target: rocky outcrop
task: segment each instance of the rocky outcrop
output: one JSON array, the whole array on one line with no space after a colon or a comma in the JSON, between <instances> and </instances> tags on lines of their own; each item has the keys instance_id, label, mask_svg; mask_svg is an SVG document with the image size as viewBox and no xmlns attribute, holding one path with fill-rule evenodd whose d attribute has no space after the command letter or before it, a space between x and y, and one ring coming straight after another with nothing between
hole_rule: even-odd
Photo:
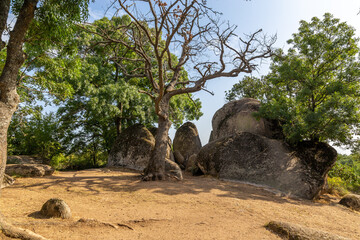
<instances>
[{"instance_id":1,"label":"rocky outcrop","mask_svg":"<svg viewBox=\"0 0 360 240\"><path fill-rule=\"evenodd\" d=\"M16 175L24 177L41 177L51 175L54 173L54 169L51 166L43 164L7 164L6 166L5 173L11 176L12 175Z\"/></svg>"},{"instance_id":2,"label":"rocky outcrop","mask_svg":"<svg viewBox=\"0 0 360 240\"><path fill-rule=\"evenodd\" d=\"M311 199L318 195L324 184L326 175L335 162L337 155L336 150L327 144L321 143L304 142L299 144L297 148L291 148L283 142L279 140L266 138L257 134L246 132L241 132L228 137L224 137L209 143L202 148L198 154L196 161L203 173L224 179L238 180L258 184L264 185L275 188L287 194L301 197Z\"/></svg>"},{"instance_id":3,"label":"rocky outcrop","mask_svg":"<svg viewBox=\"0 0 360 240\"><path fill-rule=\"evenodd\" d=\"M143 125L137 124L130 127L126 129L117 137L111 150L109 154L108 161L108 166L119 166L142 171L147 165L149 161L151 153L155 145L155 140L151 132L145 127Z\"/></svg>"},{"instance_id":4,"label":"rocky outcrop","mask_svg":"<svg viewBox=\"0 0 360 240\"><path fill-rule=\"evenodd\" d=\"M253 133L270 138L282 138L282 133L281 129L277 126L276 122L272 122L263 118L257 119L252 115L259 110L260 106L260 102L258 100L249 98L245 98L236 101L232 101L226 104L214 114L212 121L212 130L209 141L210 142L217 139L234 134L234 133L247 132Z\"/></svg>"},{"instance_id":5,"label":"rocky outcrop","mask_svg":"<svg viewBox=\"0 0 360 240\"><path fill-rule=\"evenodd\" d=\"M183 124L176 132L174 139L173 148L174 152L175 160L183 169L187 169L187 163L189 159L189 157L199 152L202 146L196 126L192 123L190 122L186 122L188 123Z\"/></svg>"},{"instance_id":6,"label":"rocky outcrop","mask_svg":"<svg viewBox=\"0 0 360 240\"><path fill-rule=\"evenodd\" d=\"M284 239L299 240L350 240L350 239L330 233L310 228L306 227L296 224L289 223L276 221L272 221L265 226L269 231L270 231L278 235Z\"/></svg>"},{"instance_id":7,"label":"rocky outcrop","mask_svg":"<svg viewBox=\"0 0 360 240\"><path fill-rule=\"evenodd\" d=\"M339 203L340 204L356 211L360 211L360 195L350 194L348 194L341 199Z\"/></svg>"},{"instance_id":8,"label":"rocky outcrop","mask_svg":"<svg viewBox=\"0 0 360 240\"><path fill-rule=\"evenodd\" d=\"M71 218L71 211L69 207L66 203L66 202L61 199L57 198L54 198L50 199L43 205L41 210L40 212L43 216L53 218L61 218L66 219Z\"/></svg>"},{"instance_id":9,"label":"rocky outcrop","mask_svg":"<svg viewBox=\"0 0 360 240\"><path fill-rule=\"evenodd\" d=\"M156 134L156 128L152 128L151 131L144 126L140 124L136 124L126 129L117 137L109 154L108 161L108 166L119 166L135 170L139 170L142 171L146 168L151 156L152 151L155 146L155 139L153 133ZM171 150L171 140L169 137L168 149L166 158L174 161L173 154Z\"/></svg>"}]
</instances>

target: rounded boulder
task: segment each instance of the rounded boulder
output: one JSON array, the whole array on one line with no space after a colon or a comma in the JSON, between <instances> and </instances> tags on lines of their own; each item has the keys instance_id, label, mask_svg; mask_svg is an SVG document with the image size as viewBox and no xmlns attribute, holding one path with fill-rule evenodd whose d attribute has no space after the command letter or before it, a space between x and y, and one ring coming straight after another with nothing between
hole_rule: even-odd
<instances>
[{"instance_id":1,"label":"rounded boulder","mask_svg":"<svg viewBox=\"0 0 360 240\"><path fill-rule=\"evenodd\" d=\"M47 217L56 218L61 218L66 219L71 218L71 212L70 208L66 203L66 202L61 199L57 198L53 198L51 199L50 199L43 205L41 210L40 212L43 216Z\"/></svg>"},{"instance_id":2,"label":"rounded boulder","mask_svg":"<svg viewBox=\"0 0 360 240\"><path fill-rule=\"evenodd\" d=\"M186 168L189 157L199 152L202 146L196 126L192 123L190 122L186 122L188 123L183 124L176 132L174 139L173 146L174 154L176 162L177 162L183 166L183 168Z\"/></svg>"}]
</instances>

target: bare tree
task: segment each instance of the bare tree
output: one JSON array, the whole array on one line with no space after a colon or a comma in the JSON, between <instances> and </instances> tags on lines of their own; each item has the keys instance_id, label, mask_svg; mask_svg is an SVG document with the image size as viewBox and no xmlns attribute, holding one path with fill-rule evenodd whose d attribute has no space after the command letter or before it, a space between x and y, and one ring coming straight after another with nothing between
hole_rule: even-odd
<instances>
[{"instance_id":1,"label":"bare tree","mask_svg":"<svg viewBox=\"0 0 360 240\"><path fill-rule=\"evenodd\" d=\"M115 26L122 31L125 37L121 39L115 39L108 35L98 31L92 32L100 35L104 40L103 44L117 43L123 45L136 54L134 61L143 61L143 66L141 73L150 81L152 88L141 92L148 95L153 100L158 118L158 128L155 146L148 166L145 171L144 180L161 180L166 176L165 169L165 160L169 130L172 123L169 119L169 107L170 99L176 95L193 93L204 89L207 81L224 77L235 77L242 73L250 73L255 69L260 59L271 57L271 47L275 40L274 37L267 41L265 37L261 38L261 30L249 35L244 39L239 38L235 33L236 27L228 24L221 24L218 19L219 13L208 7L205 0L174 0L170 1L154 0L118 0L119 10L128 14L133 21L127 26ZM180 79L181 70L189 66L193 67L188 82ZM135 73L125 73L128 77ZM118 62L128 60L119 58ZM235 47L236 42L239 46ZM178 57L173 58L174 54Z\"/></svg>"}]
</instances>

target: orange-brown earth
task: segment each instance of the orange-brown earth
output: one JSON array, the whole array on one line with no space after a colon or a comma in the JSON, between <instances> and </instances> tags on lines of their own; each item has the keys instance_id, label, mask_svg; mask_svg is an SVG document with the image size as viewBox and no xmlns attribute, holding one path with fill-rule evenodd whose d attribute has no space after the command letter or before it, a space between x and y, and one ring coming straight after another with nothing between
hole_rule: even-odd
<instances>
[{"instance_id":1,"label":"orange-brown earth","mask_svg":"<svg viewBox=\"0 0 360 240\"><path fill-rule=\"evenodd\" d=\"M82 240L145 239L281 239L264 228L265 224L272 220L294 223L354 239L360 239L360 213L345 208L335 203L338 199L327 197L327 201L316 202L289 198L267 191L262 188L239 183L221 181L210 177L195 177L186 175L183 181L141 182L138 173L122 169L97 169L73 172L57 172L54 176L39 178L18 178L13 186L3 189L0 201L0 208L3 214L17 226L29 229L47 238L55 240L76 239ZM72 218L67 220L57 219L43 219L37 212L48 199L55 197L61 198L67 202L72 211ZM98 221L76 222L80 219L94 219Z\"/></svg>"}]
</instances>

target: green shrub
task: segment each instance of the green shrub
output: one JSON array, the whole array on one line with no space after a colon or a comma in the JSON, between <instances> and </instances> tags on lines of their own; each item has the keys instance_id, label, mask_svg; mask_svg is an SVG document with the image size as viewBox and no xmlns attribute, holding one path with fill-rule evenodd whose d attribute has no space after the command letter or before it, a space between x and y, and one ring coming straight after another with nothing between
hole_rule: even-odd
<instances>
[{"instance_id":1,"label":"green shrub","mask_svg":"<svg viewBox=\"0 0 360 240\"><path fill-rule=\"evenodd\" d=\"M349 192L348 191L356 193L360 193L360 171L359 154L353 154L348 156L344 155L339 155L336 163L329 173L328 181L330 192L335 191L340 194Z\"/></svg>"}]
</instances>

